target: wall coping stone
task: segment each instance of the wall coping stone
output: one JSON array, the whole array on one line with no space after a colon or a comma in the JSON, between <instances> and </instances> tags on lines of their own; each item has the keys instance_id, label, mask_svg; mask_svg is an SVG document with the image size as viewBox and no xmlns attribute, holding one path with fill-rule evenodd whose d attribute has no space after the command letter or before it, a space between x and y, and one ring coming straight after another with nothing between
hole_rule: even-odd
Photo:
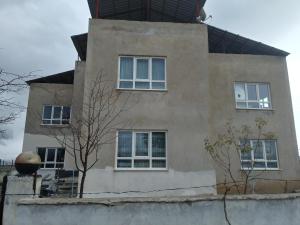
<instances>
[{"instance_id":1,"label":"wall coping stone","mask_svg":"<svg viewBox=\"0 0 300 225\"><path fill-rule=\"evenodd\" d=\"M31 198L21 199L16 203L19 205L97 205L112 206L121 204L134 203L168 203L166 204L175 203L188 203L204 201L222 201L224 197L223 195L217 195L205 196L201 196L175 197L139 197L105 198L85 198L81 199L77 198ZM267 200L285 200L296 199L300 198L300 193L296 193L294 194L269 194L259 195L255 194L245 195L227 195L226 198L227 201L252 200L258 201Z\"/></svg>"}]
</instances>

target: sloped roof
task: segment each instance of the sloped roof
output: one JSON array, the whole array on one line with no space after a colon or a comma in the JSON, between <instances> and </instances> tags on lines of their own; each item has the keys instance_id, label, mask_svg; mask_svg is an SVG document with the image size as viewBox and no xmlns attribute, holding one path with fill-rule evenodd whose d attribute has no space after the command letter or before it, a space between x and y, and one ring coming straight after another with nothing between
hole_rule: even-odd
<instances>
[{"instance_id":1,"label":"sloped roof","mask_svg":"<svg viewBox=\"0 0 300 225\"><path fill-rule=\"evenodd\" d=\"M284 51L262 43L241 36L218 28L208 25L207 26L208 31L209 53L239 54L261 55L280 56L287 56L290 54ZM81 60L86 61L87 37L87 33L78 35L72 36L72 40L77 50L79 56Z\"/></svg>"},{"instance_id":2,"label":"sloped roof","mask_svg":"<svg viewBox=\"0 0 300 225\"><path fill-rule=\"evenodd\" d=\"M33 83L47 83L64 84L73 84L74 78L74 70L69 70L71 71L66 71L61 73L50 75L48 76L35 79L26 81L27 84L30 85Z\"/></svg>"},{"instance_id":3,"label":"sloped roof","mask_svg":"<svg viewBox=\"0 0 300 225\"><path fill-rule=\"evenodd\" d=\"M284 56L288 56L290 54L284 51L262 43L241 36L209 25L207 26L208 30L209 52L211 53L238 54L262 55Z\"/></svg>"},{"instance_id":4,"label":"sloped roof","mask_svg":"<svg viewBox=\"0 0 300 225\"><path fill-rule=\"evenodd\" d=\"M197 15L203 7L206 1L207 0L88 0L90 11L93 18L113 19L126 20L148 21L173 22L195 22Z\"/></svg>"},{"instance_id":5,"label":"sloped roof","mask_svg":"<svg viewBox=\"0 0 300 225\"><path fill-rule=\"evenodd\" d=\"M86 59L87 49L87 45L88 37L87 33L84 33L82 34L71 36L72 41L78 53L78 55L82 61L85 61Z\"/></svg>"}]
</instances>

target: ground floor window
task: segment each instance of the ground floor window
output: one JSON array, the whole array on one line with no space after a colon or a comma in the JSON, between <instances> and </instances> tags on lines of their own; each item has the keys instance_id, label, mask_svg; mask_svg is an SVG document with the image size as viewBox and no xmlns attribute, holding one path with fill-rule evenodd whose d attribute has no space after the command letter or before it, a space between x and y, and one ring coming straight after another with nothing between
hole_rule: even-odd
<instances>
[{"instance_id":1,"label":"ground floor window","mask_svg":"<svg viewBox=\"0 0 300 225\"><path fill-rule=\"evenodd\" d=\"M240 142L242 146L241 159L241 163L242 169L277 169L279 168L278 161L277 144L276 140L248 140Z\"/></svg>"},{"instance_id":2,"label":"ground floor window","mask_svg":"<svg viewBox=\"0 0 300 225\"><path fill-rule=\"evenodd\" d=\"M116 168L123 169L164 169L167 167L166 158L166 132L160 131L133 131L123 130L118 132L117 139L117 147Z\"/></svg>"},{"instance_id":3,"label":"ground floor window","mask_svg":"<svg viewBox=\"0 0 300 225\"><path fill-rule=\"evenodd\" d=\"M41 168L52 169L62 168L64 167L65 149L63 148L51 148L39 147L37 150L42 162Z\"/></svg>"}]
</instances>

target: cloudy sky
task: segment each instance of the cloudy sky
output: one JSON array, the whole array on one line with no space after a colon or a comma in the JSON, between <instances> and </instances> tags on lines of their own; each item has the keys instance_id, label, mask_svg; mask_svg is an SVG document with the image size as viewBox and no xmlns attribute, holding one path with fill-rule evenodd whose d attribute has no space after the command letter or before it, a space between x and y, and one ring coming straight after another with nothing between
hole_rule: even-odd
<instances>
[{"instance_id":1,"label":"cloudy sky","mask_svg":"<svg viewBox=\"0 0 300 225\"><path fill-rule=\"evenodd\" d=\"M0 0L0 67L11 72L24 74L34 71L39 76L52 74L74 68L74 62L78 58L70 38L71 35L82 33L87 31L89 12L86 0ZM221 28L284 50L292 54L287 58L288 64L296 125L298 133L298 143L300 139L300 88L296 88L300 82L299 69L300 59L300 12L300 0L295 0L208 0L205 9L208 15L212 15L212 19L207 23ZM0 140L0 158L12 159L21 151L26 114L22 113L16 121L9 126L9 140ZM15 97L26 106L28 92Z\"/></svg>"}]
</instances>

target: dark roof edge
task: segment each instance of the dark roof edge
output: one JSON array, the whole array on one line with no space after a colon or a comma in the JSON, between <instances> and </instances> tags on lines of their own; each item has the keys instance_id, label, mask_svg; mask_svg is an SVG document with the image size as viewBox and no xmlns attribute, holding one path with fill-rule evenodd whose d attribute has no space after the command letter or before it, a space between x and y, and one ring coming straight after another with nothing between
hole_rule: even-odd
<instances>
[{"instance_id":1,"label":"dark roof edge","mask_svg":"<svg viewBox=\"0 0 300 225\"><path fill-rule=\"evenodd\" d=\"M221 37L222 37L220 40L227 38L231 35L232 41L240 41L240 42L249 44L250 42L252 47L257 48L254 50L250 50L253 52L251 53L247 53L247 51L238 53L239 52L229 52L233 49L228 49L224 52L216 51L217 52L213 51L212 52L213 46L209 46L210 48L210 53L218 53L231 54L229 53L236 54L245 54L260 55L281 56L287 57L290 53L280 49L271 46L255 40L244 37L239 35L219 28L206 24L208 28L208 35L210 35L210 31L222 33ZM243 47L250 47L245 45L240 45L241 49L246 49ZM210 37L208 37L209 41L209 45L210 43Z\"/></svg>"},{"instance_id":2,"label":"dark roof edge","mask_svg":"<svg viewBox=\"0 0 300 225\"><path fill-rule=\"evenodd\" d=\"M47 76L38 78L36 79L26 81L27 84L30 85L33 83L46 83L63 84L73 84L74 80L74 74L75 70L71 70L63 72L60 73Z\"/></svg>"}]
</instances>

